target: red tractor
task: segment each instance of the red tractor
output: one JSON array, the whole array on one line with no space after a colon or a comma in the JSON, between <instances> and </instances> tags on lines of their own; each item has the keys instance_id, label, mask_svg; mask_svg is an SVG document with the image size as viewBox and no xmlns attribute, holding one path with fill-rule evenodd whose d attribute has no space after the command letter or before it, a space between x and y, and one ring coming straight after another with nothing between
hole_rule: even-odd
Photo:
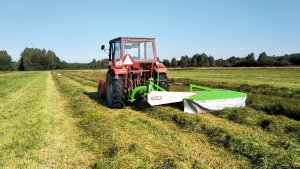
<instances>
[{"instance_id":1,"label":"red tractor","mask_svg":"<svg viewBox=\"0 0 300 169\"><path fill-rule=\"evenodd\" d=\"M109 41L109 53L108 51L109 58L107 66L108 69L106 77L106 83L100 79L98 89L98 98L105 98L108 106L112 108L120 108L124 107L125 103L130 100L133 89L143 86L145 86L149 79L158 85L165 90L168 90L169 85L167 84L170 82L167 78L167 69L163 64L159 62L157 58L156 47L154 38L138 38L124 37L120 37ZM105 51L105 47L103 44L100 49Z\"/></svg>"}]
</instances>

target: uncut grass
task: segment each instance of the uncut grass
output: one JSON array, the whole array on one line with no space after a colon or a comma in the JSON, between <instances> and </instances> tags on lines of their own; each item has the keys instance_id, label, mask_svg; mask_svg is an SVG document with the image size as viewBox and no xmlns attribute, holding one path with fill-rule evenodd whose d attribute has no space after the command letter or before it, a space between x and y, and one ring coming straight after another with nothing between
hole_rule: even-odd
<instances>
[{"instance_id":1,"label":"uncut grass","mask_svg":"<svg viewBox=\"0 0 300 169\"><path fill-rule=\"evenodd\" d=\"M96 103L93 99L88 99L86 95L82 94L83 90L79 85L70 86L73 83L63 77L56 77L56 80L59 85L62 92L73 101L69 108L74 110L74 115L82 118L81 126L86 132L87 136L83 137L86 145L91 149L97 152L99 161L95 162L96 167L122 167L126 166L130 167L152 167L179 168L204 167L207 165L213 167L218 167L223 166L227 168L246 167L250 164L241 157L232 155L221 149L207 143L207 138L201 134L191 133L186 133L176 128L174 124L166 122L158 121L143 114L130 109L109 109Z\"/></svg>"},{"instance_id":2,"label":"uncut grass","mask_svg":"<svg viewBox=\"0 0 300 169\"><path fill-rule=\"evenodd\" d=\"M208 122L214 120L218 122L221 120L215 120L212 115L207 121L201 121L201 125L196 123L196 124L189 127L192 131L200 125L200 129L204 129L204 133L208 134L209 137L214 136L215 132L222 138L224 137L229 140L218 140L213 142L219 145L220 141L226 149L230 142L234 143L231 148L229 145L229 150L240 153L251 159L254 165L271 167L277 166L286 167L296 167L297 163L297 152L295 152L299 145L293 143L288 140L282 139L272 134L268 134L262 130L256 127L252 128L229 124L228 121L223 121L217 125L213 125ZM148 114L156 118L160 118L166 113L163 111L166 107L159 107L159 110L153 108L149 108ZM176 122L177 115L172 118L164 117L162 118L168 121L174 121L175 118L175 123L181 125L181 122ZM240 149L235 149L234 146L241 145ZM190 116L187 116L183 121L187 120L188 122ZM224 126L225 123L228 128L220 127L218 126ZM181 116L181 111L177 113ZM207 133L205 129L209 128ZM242 137L233 137L237 135ZM168 111L174 111L173 109ZM269 158L270 155L273 158ZM278 163L278 159L281 163ZM198 118L202 116L196 117ZM202 125L206 123L206 125ZM241 143L245 143L244 145ZM280 157L285 156L282 158ZM220 133L217 132L220 131Z\"/></svg>"},{"instance_id":3,"label":"uncut grass","mask_svg":"<svg viewBox=\"0 0 300 169\"><path fill-rule=\"evenodd\" d=\"M210 87L215 88L223 88L231 90L236 90L255 94L273 96L277 96L285 98L290 98L300 100L300 89L289 88L284 86L279 87L277 86L273 86L267 83L258 85L251 84L247 84L240 82L216 82L212 80L210 81L202 81L193 79L179 78L175 78L174 81L180 82L184 82L185 85L194 84Z\"/></svg>"},{"instance_id":4,"label":"uncut grass","mask_svg":"<svg viewBox=\"0 0 300 169\"><path fill-rule=\"evenodd\" d=\"M300 90L300 79L299 68L221 68L223 69L215 68L209 68L211 69L192 70L182 69L184 70L177 69L179 70L169 70L169 77L173 78L177 78L191 79L199 81L222 82L228 82L232 84L239 84L260 85L264 85L266 84L277 87L284 87L296 89Z\"/></svg>"}]
</instances>

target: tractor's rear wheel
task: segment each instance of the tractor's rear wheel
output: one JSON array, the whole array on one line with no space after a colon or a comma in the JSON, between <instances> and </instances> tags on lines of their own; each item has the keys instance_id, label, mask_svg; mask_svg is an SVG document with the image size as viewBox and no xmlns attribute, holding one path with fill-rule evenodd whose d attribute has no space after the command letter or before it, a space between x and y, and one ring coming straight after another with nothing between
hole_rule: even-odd
<instances>
[{"instance_id":1,"label":"tractor's rear wheel","mask_svg":"<svg viewBox=\"0 0 300 169\"><path fill-rule=\"evenodd\" d=\"M106 99L108 107L113 108L123 108L125 104L126 98L126 91L124 83L124 78L120 76L119 79L115 79L113 74L110 70L107 74L106 83Z\"/></svg>"},{"instance_id":2,"label":"tractor's rear wheel","mask_svg":"<svg viewBox=\"0 0 300 169\"><path fill-rule=\"evenodd\" d=\"M159 86L163 88L168 91L169 89L169 84L167 82L168 80L165 74L160 74L160 78L159 76L160 79L158 79L162 82L159 82Z\"/></svg>"}]
</instances>

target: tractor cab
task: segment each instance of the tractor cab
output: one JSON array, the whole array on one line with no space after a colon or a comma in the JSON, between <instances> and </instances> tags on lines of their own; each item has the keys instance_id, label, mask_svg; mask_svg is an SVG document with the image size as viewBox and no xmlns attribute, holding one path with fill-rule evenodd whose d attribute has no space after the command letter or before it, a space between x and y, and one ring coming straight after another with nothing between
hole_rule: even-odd
<instances>
[{"instance_id":1,"label":"tractor cab","mask_svg":"<svg viewBox=\"0 0 300 169\"><path fill-rule=\"evenodd\" d=\"M114 39L109 42L109 61L115 62L113 61L122 59L122 57L126 55L130 55L132 59L136 62L146 62L150 63L158 61L157 60L155 44L155 39L153 38L136 38L120 37L115 39ZM103 45L103 49L105 48Z\"/></svg>"}]
</instances>

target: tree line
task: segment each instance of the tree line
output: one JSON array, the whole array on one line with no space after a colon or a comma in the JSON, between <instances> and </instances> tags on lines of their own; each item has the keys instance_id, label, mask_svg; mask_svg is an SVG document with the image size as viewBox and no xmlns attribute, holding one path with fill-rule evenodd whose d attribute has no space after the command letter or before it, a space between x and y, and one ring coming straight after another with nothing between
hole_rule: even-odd
<instances>
[{"instance_id":1,"label":"tree line","mask_svg":"<svg viewBox=\"0 0 300 169\"><path fill-rule=\"evenodd\" d=\"M268 66L283 66L300 65L300 53L298 54L287 54L283 56L269 56L264 52L262 52L258 57L256 61L254 53L251 53L244 57L237 57L233 56L227 59L219 59L215 60L213 56L208 56L204 53L200 54L196 54L191 57L186 56L188 55L182 56L179 61L174 56L171 60L165 59L161 62L167 67L216 67L214 66L222 67L256 67L260 66L264 67Z\"/></svg>"},{"instance_id":2,"label":"tree line","mask_svg":"<svg viewBox=\"0 0 300 169\"><path fill-rule=\"evenodd\" d=\"M300 54L287 54L283 56L269 56L263 51L256 60L253 52L244 57L237 57L233 56L227 59L219 59L215 60L213 56L209 56L204 53L200 54L196 54L191 57L187 56L188 55L182 56L178 61L174 56L171 60L165 59L162 61L165 66L174 68L179 67L216 67L214 66L223 67L246 67L269 66L283 66L300 65ZM7 70L21 70L25 71L40 70L71 69L105 69L108 59L97 60L95 59L88 63L68 63L65 61L61 61L52 50L48 50L35 48L25 48L22 52L19 61L12 61L11 56L4 50L0 50L0 71Z\"/></svg>"},{"instance_id":3,"label":"tree line","mask_svg":"<svg viewBox=\"0 0 300 169\"><path fill-rule=\"evenodd\" d=\"M59 57L51 50L46 51L45 49L31 48L26 48L21 52L20 57L21 58L17 61L12 61L12 60L11 56L6 52L8 51L2 50L0 52L0 71L11 70L31 71L38 70L45 70L66 69L97 69L106 68L106 66L108 59L97 60L93 59L92 62L88 63L68 63L65 61L61 61Z\"/></svg>"}]
</instances>

